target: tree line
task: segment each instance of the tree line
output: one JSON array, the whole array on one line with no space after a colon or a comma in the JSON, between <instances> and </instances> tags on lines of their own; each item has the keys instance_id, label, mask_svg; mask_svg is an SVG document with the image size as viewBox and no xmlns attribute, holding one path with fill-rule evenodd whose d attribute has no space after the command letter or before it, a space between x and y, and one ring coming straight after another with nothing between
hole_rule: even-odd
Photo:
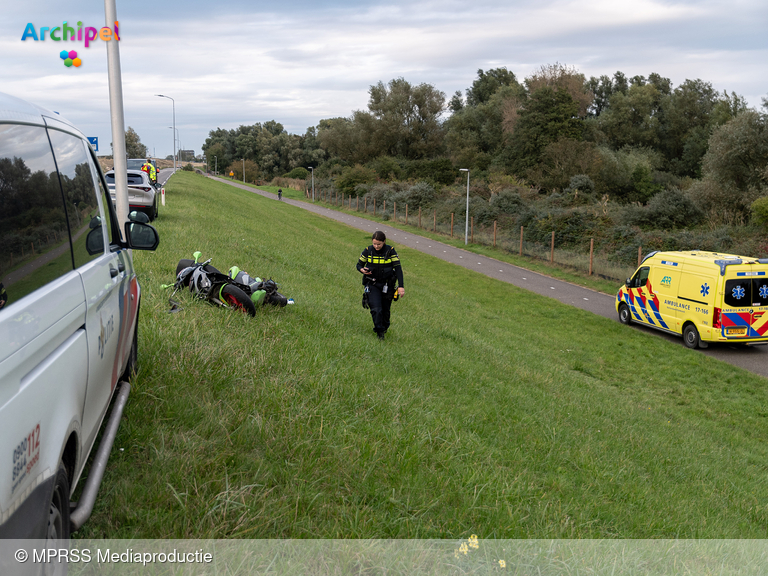
<instances>
[{"instance_id":1,"label":"tree line","mask_svg":"<svg viewBox=\"0 0 768 576\"><path fill-rule=\"evenodd\" d=\"M700 79L686 80L678 86L659 74L628 77L623 72L587 78L575 68L556 63L542 66L522 80L505 67L479 71L471 86L448 97L429 83L414 84L400 78L370 86L367 110L356 110L346 117L324 119L301 135L288 134L280 123L271 121L230 130L212 129L203 149L210 160L216 154L220 168L248 160L263 180L284 175L298 168L315 167L315 179L350 194L368 194L376 184L399 182L425 183L433 187L435 201L459 190L459 168L469 168L474 184L472 192L489 203L499 192L534 191L525 198L546 200L560 209L589 205L634 207L623 212L622 223L634 226L654 226L649 206L663 204L671 218L661 218L662 226L688 227L706 220L720 224L746 223L754 214L753 203L768 194L768 100L764 99L762 110L752 109L741 95L716 90L711 83Z\"/></svg>"}]
</instances>

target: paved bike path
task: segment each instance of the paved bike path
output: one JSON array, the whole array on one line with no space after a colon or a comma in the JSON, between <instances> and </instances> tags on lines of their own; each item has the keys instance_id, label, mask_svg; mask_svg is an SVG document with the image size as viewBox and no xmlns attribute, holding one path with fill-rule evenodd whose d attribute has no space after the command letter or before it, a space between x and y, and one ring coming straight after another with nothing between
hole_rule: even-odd
<instances>
[{"instance_id":1,"label":"paved bike path","mask_svg":"<svg viewBox=\"0 0 768 576\"><path fill-rule=\"evenodd\" d=\"M613 320L618 321L612 296L528 270L409 232L331 209L313 203L284 199L284 202L372 234L376 230L382 230L393 244L406 246L449 262L567 304ZM711 344L709 348L699 351L703 353L768 378L768 346L733 347L722 344ZM216 180L278 201L276 195L226 179L209 177ZM635 328L665 338L683 347L681 338L633 323Z\"/></svg>"}]
</instances>

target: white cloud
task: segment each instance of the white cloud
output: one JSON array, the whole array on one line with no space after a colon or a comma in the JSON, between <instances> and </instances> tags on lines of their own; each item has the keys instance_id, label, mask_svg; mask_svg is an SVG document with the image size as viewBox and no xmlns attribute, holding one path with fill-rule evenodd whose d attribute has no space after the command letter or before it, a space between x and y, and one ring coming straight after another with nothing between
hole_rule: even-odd
<instances>
[{"instance_id":1,"label":"white cloud","mask_svg":"<svg viewBox=\"0 0 768 576\"><path fill-rule=\"evenodd\" d=\"M628 76L658 72L678 84L688 78L702 78L721 90L737 91L756 106L766 92L764 29L768 9L758 0L721 1L599 0L510 1L506 0L379 2L289 2L282 4L235 1L214 5L197 1L156 3L141 1L117 4L122 33L121 52L126 121L158 155L171 153L171 103L153 95L162 92L176 99L176 122L183 145L198 151L210 130L275 119L296 134L328 117L345 116L366 106L369 85L401 76L414 83L429 82L448 95L471 86L478 68L507 67L521 79L541 65L557 61L575 66L588 76L624 71ZM64 69L53 42L19 42L27 20L41 26L78 18L92 26L103 22L102 5L79 0L65 4L32 0L23 7L14 6L0 23L0 50L14 57L4 61L1 89L54 109L60 109L89 135L97 135L108 145L110 138L105 50L102 42L84 50L81 70Z\"/></svg>"}]
</instances>

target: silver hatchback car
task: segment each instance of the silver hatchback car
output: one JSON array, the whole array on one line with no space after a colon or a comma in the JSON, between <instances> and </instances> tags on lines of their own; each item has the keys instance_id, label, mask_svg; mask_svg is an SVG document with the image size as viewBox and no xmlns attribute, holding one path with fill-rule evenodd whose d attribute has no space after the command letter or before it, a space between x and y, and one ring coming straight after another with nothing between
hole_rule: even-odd
<instances>
[{"instance_id":1,"label":"silver hatchback car","mask_svg":"<svg viewBox=\"0 0 768 576\"><path fill-rule=\"evenodd\" d=\"M127 170L128 188L128 198L130 210L138 210L145 213L148 217L151 222L158 216L158 200L155 186L152 184L147 173L140 170ZM113 204L115 203L115 179L114 170L110 170L104 175L109 189Z\"/></svg>"}]
</instances>

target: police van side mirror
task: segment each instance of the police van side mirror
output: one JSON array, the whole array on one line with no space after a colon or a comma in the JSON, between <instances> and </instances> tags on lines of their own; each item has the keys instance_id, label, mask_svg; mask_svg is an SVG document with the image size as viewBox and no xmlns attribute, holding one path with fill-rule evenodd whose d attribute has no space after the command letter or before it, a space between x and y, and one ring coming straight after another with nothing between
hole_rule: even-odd
<instances>
[{"instance_id":1,"label":"police van side mirror","mask_svg":"<svg viewBox=\"0 0 768 576\"><path fill-rule=\"evenodd\" d=\"M148 250L152 251L156 249L159 244L159 235L156 229L149 224L138 222L125 222L125 237L129 248L141 250Z\"/></svg>"},{"instance_id":2,"label":"police van side mirror","mask_svg":"<svg viewBox=\"0 0 768 576\"><path fill-rule=\"evenodd\" d=\"M104 241L103 230L99 224L99 227L92 227L86 237L86 249L89 255L94 255L104 253Z\"/></svg>"},{"instance_id":3,"label":"police van side mirror","mask_svg":"<svg viewBox=\"0 0 768 576\"><path fill-rule=\"evenodd\" d=\"M131 211L128 216L129 220L134 222L149 223L149 217L143 212L135 211Z\"/></svg>"}]
</instances>

